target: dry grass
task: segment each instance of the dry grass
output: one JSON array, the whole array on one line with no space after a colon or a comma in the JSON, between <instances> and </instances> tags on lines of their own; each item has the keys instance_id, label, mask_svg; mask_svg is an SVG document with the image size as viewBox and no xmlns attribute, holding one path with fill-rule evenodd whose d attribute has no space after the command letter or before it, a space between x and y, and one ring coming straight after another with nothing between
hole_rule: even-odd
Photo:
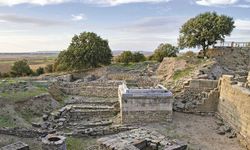
<instances>
[{"instance_id":1,"label":"dry grass","mask_svg":"<svg viewBox=\"0 0 250 150\"><path fill-rule=\"evenodd\" d=\"M15 63L13 62L23 59L29 60L28 61L30 65L31 69L35 71L36 69L40 67L44 67L49 64L53 64L56 57L57 56L45 55L40 56L38 55L31 55L27 56L23 55L18 55L12 54L14 55L0 55L0 72L2 73L6 73L10 71L11 70L11 66Z\"/></svg>"}]
</instances>

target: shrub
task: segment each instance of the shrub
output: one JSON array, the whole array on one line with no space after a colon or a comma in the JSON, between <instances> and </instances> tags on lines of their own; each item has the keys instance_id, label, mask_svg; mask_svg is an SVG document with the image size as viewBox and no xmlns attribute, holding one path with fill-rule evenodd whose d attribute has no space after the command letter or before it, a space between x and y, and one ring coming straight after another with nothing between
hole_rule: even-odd
<instances>
[{"instance_id":1,"label":"shrub","mask_svg":"<svg viewBox=\"0 0 250 150\"><path fill-rule=\"evenodd\" d=\"M21 60L14 62L14 64L11 68L11 72L10 72L12 76L23 76L32 75L33 71L31 69L28 64L28 61L24 59L22 60Z\"/></svg>"},{"instance_id":2,"label":"shrub","mask_svg":"<svg viewBox=\"0 0 250 150\"><path fill-rule=\"evenodd\" d=\"M53 64L48 64L47 66L46 64L45 71L47 73L52 73L54 68L53 69Z\"/></svg>"},{"instance_id":3,"label":"shrub","mask_svg":"<svg viewBox=\"0 0 250 150\"><path fill-rule=\"evenodd\" d=\"M179 52L177 47L173 46L170 44L160 44L156 50L155 50L153 55L152 58L157 61L160 62L165 58L163 57L176 57L178 52Z\"/></svg>"},{"instance_id":4,"label":"shrub","mask_svg":"<svg viewBox=\"0 0 250 150\"><path fill-rule=\"evenodd\" d=\"M36 70L36 75L38 75L38 76L42 74L44 74L44 68L40 67Z\"/></svg>"},{"instance_id":5,"label":"shrub","mask_svg":"<svg viewBox=\"0 0 250 150\"><path fill-rule=\"evenodd\" d=\"M123 51L120 55L115 58L115 61L121 63L127 64L131 62L141 62L146 60L146 58L143 54L139 52L135 52L133 53L130 51Z\"/></svg>"}]
</instances>

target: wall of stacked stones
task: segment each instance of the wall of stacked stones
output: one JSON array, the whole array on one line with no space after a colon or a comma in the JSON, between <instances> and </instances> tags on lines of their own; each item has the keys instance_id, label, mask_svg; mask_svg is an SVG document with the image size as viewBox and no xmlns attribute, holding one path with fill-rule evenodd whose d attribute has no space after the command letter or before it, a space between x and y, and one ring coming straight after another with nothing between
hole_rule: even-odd
<instances>
[{"instance_id":1,"label":"wall of stacked stones","mask_svg":"<svg viewBox=\"0 0 250 150\"><path fill-rule=\"evenodd\" d=\"M58 83L58 86L56 86L60 88L61 92L62 90L65 94L72 95L91 96L98 97L117 97L118 90L118 86L122 84L122 81L94 81L92 82L79 82L81 83L68 82Z\"/></svg>"},{"instance_id":2,"label":"wall of stacked stones","mask_svg":"<svg viewBox=\"0 0 250 150\"><path fill-rule=\"evenodd\" d=\"M19 137L30 138L35 138L40 137L49 133L45 132L32 129L22 128L0 128L0 134L11 135Z\"/></svg>"},{"instance_id":3,"label":"wall of stacked stones","mask_svg":"<svg viewBox=\"0 0 250 150\"><path fill-rule=\"evenodd\" d=\"M185 88L183 93L181 97L177 97L177 99L182 99L180 100L185 101L185 106L182 111L187 112L195 113L200 112L214 112L218 109L217 108L219 93L217 89L218 84L218 80L210 80L198 79L194 79L190 81L188 86L184 87Z\"/></svg>"},{"instance_id":4,"label":"wall of stacked stones","mask_svg":"<svg viewBox=\"0 0 250 150\"><path fill-rule=\"evenodd\" d=\"M118 73L114 74L108 74L107 77L108 79L113 80L123 80L128 81L126 80L133 81L140 87L143 87L148 86L153 87L157 84L157 80L146 76L139 76L138 74L126 73Z\"/></svg>"},{"instance_id":5,"label":"wall of stacked stones","mask_svg":"<svg viewBox=\"0 0 250 150\"><path fill-rule=\"evenodd\" d=\"M218 107L218 112L221 117L235 128L241 135L247 139L248 144L248 148L250 148L250 90L246 88L242 87L238 85L233 80L233 76L225 75L220 79L220 95Z\"/></svg>"}]
</instances>

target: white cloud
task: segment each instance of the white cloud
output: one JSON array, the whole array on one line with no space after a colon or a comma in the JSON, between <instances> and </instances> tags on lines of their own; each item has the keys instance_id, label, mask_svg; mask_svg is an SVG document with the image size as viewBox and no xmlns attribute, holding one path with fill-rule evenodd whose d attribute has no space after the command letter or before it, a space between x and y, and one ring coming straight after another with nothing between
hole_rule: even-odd
<instances>
[{"instance_id":1,"label":"white cloud","mask_svg":"<svg viewBox=\"0 0 250 150\"><path fill-rule=\"evenodd\" d=\"M172 0L83 0L85 3L85 1L89 3L97 4L107 6L115 6L123 4L136 3L155 3L164 2L168 2Z\"/></svg>"},{"instance_id":2,"label":"white cloud","mask_svg":"<svg viewBox=\"0 0 250 150\"><path fill-rule=\"evenodd\" d=\"M0 5L4 5L11 6L21 4L27 4L42 5L57 4L66 2L69 0L0 0Z\"/></svg>"},{"instance_id":3,"label":"white cloud","mask_svg":"<svg viewBox=\"0 0 250 150\"><path fill-rule=\"evenodd\" d=\"M39 18L27 16L18 15L14 14L0 14L0 23L7 23L24 24L29 24L39 26L45 26L43 27L52 26L59 26L66 25L66 22L54 20L45 19L43 18Z\"/></svg>"},{"instance_id":4,"label":"white cloud","mask_svg":"<svg viewBox=\"0 0 250 150\"><path fill-rule=\"evenodd\" d=\"M248 4L238 4L240 5L236 5L235 7L244 8L250 8L250 5Z\"/></svg>"},{"instance_id":5,"label":"white cloud","mask_svg":"<svg viewBox=\"0 0 250 150\"><path fill-rule=\"evenodd\" d=\"M11 6L21 4L27 4L40 5L44 6L42 5L58 4L68 2L81 2L85 3L96 4L106 6L115 6L123 4L136 3L151 3L168 2L172 0L0 0L0 6L2 5Z\"/></svg>"},{"instance_id":6,"label":"white cloud","mask_svg":"<svg viewBox=\"0 0 250 150\"><path fill-rule=\"evenodd\" d=\"M200 5L206 6L210 6L225 5L231 5L236 3L240 0L196 0L196 3Z\"/></svg>"},{"instance_id":7,"label":"white cloud","mask_svg":"<svg viewBox=\"0 0 250 150\"><path fill-rule=\"evenodd\" d=\"M81 14L75 15L73 13L72 18L72 20L75 21L86 20L87 18L85 14Z\"/></svg>"},{"instance_id":8,"label":"white cloud","mask_svg":"<svg viewBox=\"0 0 250 150\"><path fill-rule=\"evenodd\" d=\"M247 19L244 20L240 19L236 19L235 22L236 29L241 30L250 30L250 20L245 20Z\"/></svg>"}]
</instances>

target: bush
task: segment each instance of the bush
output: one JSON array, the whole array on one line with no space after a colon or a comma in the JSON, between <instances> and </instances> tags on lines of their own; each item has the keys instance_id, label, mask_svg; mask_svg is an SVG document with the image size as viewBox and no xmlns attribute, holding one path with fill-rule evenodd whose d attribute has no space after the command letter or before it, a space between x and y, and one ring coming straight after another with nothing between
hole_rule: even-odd
<instances>
[{"instance_id":1,"label":"bush","mask_svg":"<svg viewBox=\"0 0 250 150\"><path fill-rule=\"evenodd\" d=\"M28 61L24 59L22 60L21 60L14 62L14 64L11 68L11 73L10 71L11 76L15 76L13 77L19 76L23 76L32 75L33 71L31 69L28 64Z\"/></svg>"},{"instance_id":2,"label":"bush","mask_svg":"<svg viewBox=\"0 0 250 150\"><path fill-rule=\"evenodd\" d=\"M36 75L38 75L38 76L45 73L44 70L44 68L40 67L36 70Z\"/></svg>"},{"instance_id":3,"label":"bush","mask_svg":"<svg viewBox=\"0 0 250 150\"><path fill-rule=\"evenodd\" d=\"M143 54L139 52L135 52L133 53L130 51L123 51L120 55L115 58L115 61L121 63L127 64L131 62L141 62L146 60L146 58Z\"/></svg>"},{"instance_id":4,"label":"bush","mask_svg":"<svg viewBox=\"0 0 250 150\"><path fill-rule=\"evenodd\" d=\"M6 78L10 77L10 74L8 73L3 73L2 76L2 78Z\"/></svg>"},{"instance_id":5,"label":"bush","mask_svg":"<svg viewBox=\"0 0 250 150\"><path fill-rule=\"evenodd\" d=\"M146 61L146 57L144 56L145 55L139 52L134 52L133 54L133 58L132 62L141 62Z\"/></svg>"},{"instance_id":6,"label":"bush","mask_svg":"<svg viewBox=\"0 0 250 150\"><path fill-rule=\"evenodd\" d=\"M179 52L177 47L173 46L172 45L167 43L168 44L160 44L156 50L155 50L153 55L152 58L152 59L157 61L160 62L165 58L163 57L176 57L178 52Z\"/></svg>"},{"instance_id":7,"label":"bush","mask_svg":"<svg viewBox=\"0 0 250 150\"><path fill-rule=\"evenodd\" d=\"M120 55L116 57L116 62L127 64L128 64L128 63L133 61L133 53L130 51L123 51Z\"/></svg>"},{"instance_id":8,"label":"bush","mask_svg":"<svg viewBox=\"0 0 250 150\"><path fill-rule=\"evenodd\" d=\"M53 64L48 64L47 66L46 64L45 71L47 73L52 73L54 68L53 69Z\"/></svg>"}]
</instances>

